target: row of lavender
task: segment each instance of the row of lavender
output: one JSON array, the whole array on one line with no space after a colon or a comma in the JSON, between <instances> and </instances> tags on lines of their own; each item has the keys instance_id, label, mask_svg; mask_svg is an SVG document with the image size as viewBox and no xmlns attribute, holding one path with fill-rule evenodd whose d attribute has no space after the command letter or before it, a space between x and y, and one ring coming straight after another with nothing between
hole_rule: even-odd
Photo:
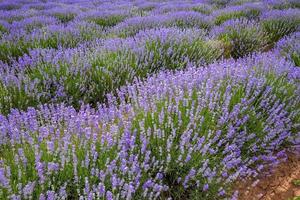
<instances>
[{"instance_id":1,"label":"row of lavender","mask_svg":"<svg viewBox=\"0 0 300 200\"><path fill-rule=\"evenodd\" d=\"M300 13L297 2L290 1L284 2L247 2L241 5L235 5L242 2L231 2L226 6L219 2L188 2L184 3L168 2L144 2L140 1L132 2L104 3L100 2L88 3L84 1L60 3L51 2L43 3L31 3L26 1L18 3L2 3L2 10L6 9L0 17L2 26L2 37L0 43L0 107L0 113L7 114L13 108L25 109L30 106L36 106L43 103L59 103L64 102L78 109L82 103L95 105L106 100L105 95L130 82L136 77L143 78L160 70L169 69L181 69L186 67L188 63L199 65L211 63L220 58L239 58L254 52L263 52L272 49L278 40L282 39L276 49L297 65L299 65L299 50L298 46ZM293 37L283 38L293 33Z\"/></svg>"},{"instance_id":2,"label":"row of lavender","mask_svg":"<svg viewBox=\"0 0 300 200\"><path fill-rule=\"evenodd\" d=\"M273 167L286 158L284 149L299 142L300 104L300 70L278 55L270 52L238 60L228 60L212 64L205 68L195 68L191 66L186 71L170 72L162 72L144 82L136 80L134 84L123 87L117 92L117 97L109 94L109 106L101 105L96 109L86 106L77 111L72 107L64 105L41 106L36 109L32 108L25 112L15 110L6 117L1 115L0 126L1 140L0 157L0 199L167 199L219 199L228 198L237 199L238 194L233 187L236 180L255 176L267 168Z\"/></svg>"},{"instance_id":3,"label":"row of lavender","mask_svg":"<svg viewBox=\"0 0 300 200\"><path fill-rule=\"evenodd\" d=\"M238 198L238 192L234 190L235 181L250 177L255 177L265 169L274 166L286 157L284 149L300 142L300 69L299 27L299 4L295 1L271 1L257 2L223 1L156 2L146 1L62 1L24 1L0 3L1 14L0 73L0 124L0 199L205 199Z\"/></svg>"}]
</instances>

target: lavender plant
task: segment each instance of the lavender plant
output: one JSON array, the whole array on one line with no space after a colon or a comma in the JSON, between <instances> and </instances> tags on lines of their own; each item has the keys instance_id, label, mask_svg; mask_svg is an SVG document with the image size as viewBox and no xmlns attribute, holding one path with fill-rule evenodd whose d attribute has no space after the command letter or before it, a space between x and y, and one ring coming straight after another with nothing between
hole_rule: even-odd
<instances>
[{"instance_id":1,"label":"lavender plant","mask_svg":"<svg viewBox=\"0 0 300 200\"><path fill-rule=\"evenodd\" d=\"M22 5L14 2L8 3L10 2L1 2L0 6L0 10L10 11L11 10L16 10L22 7Z\"/></svg>"},{"instance_id":2,"label":"lavender plant","mask_svg":"<svg viewBox=\"0 0 300 200\"><path fill-rule=\"evenodd\" d=\"M0 20L0 40L2 36L2 35L8 32L9 26L9 24L5 21Z\"/></svg>"},{"instance_id":3,"label":"lavender plant","mask_svg":"<svg viewBox=\"0 0 300 200\"><path fill-rule=\"evenodd\" d=\"M67 23L75 19L75 17L82 11L77 7L73 6L71 7L65 7L67 8L61 7L55 7L46 11L46 13L50 15L50 16L54 16L56 18L62 23Z\"/></svg>"},{"instance_id":4,"label":"lavender plant","mask_svg":"<svg viewBox=\"0 0 300 200\"><path fill-rule=\"evenodd\" d=\"M220 25L226 21L233 19L246 18L250 20L254 20L259 18L260 15L265 8L263 5L252 4L250 3L245 3L245 4L238 6L233 6L218 10L211 14L215 17L214 23L215 22L216 25Z\"/></svg>"},{"instance_id":5,"label":"lavender plant","mask_svg":"<svg viewBox=\"0 0 300 200\"><path fill-rule=\"evenodd\" d=\"M215 37L224 42L225 48L225 55L226 57L230 56L236 58L242 57L252 53L266 50L268 46L269 35L265 34L261 27L255 21L251 21L244 19L240 19L236 20L230 20L218 27L215 27L211 32Z\"/></svg>"},{"instance_id":6,"label":"lavender plant","mask_svg":"<svg viewBox=\"0 0 300 200\"><path fill-rule=\"evenodd\" d=\"M278 42L276 45L276 50L277 48L280 52L280 53L284 55L287 59L295 64L295 66L300 66L300 45L299 47L300 34L298 31L290 36L287 36L279 41Z\"/></svg>"},{"instance_id":7,"label":"lavender plant","mask_svg":"<svg viewBox=\"0 0 300 200\"><path fill-rule=\"evenodd\" d=\"M268 33L270 39L269 41L272 45L283 37L292 33L298 30L299 29L300 17L299 19L300 14L299 9L290 9L286 10L274 10L267 12L266 11L262 17L262 26L264 30L264 31Z\"/></svg>"}]
</instances>

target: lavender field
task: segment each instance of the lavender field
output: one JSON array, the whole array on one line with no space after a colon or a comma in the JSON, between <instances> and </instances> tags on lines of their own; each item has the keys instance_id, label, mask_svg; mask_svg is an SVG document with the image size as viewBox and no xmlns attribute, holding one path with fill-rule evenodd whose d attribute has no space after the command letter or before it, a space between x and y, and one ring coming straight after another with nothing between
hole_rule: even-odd
<instances>
[{"instance_id":1,"label":"lavender field","mask_svg":"<svg viewBox=\"0 0 300 200\"><path fill-rule=\"evenodd\" d=\"M184 1L158 0L0 0L0 199L21 200L25 199L54 200L59 199L82 200L86 199L129 200L155 199L162 200L197 200L242 199L236 186L247 180L253 181L252 188L258 182L261 174L268 173L287 160L289 151L300 156L300 2L296 0L188 0Z\"/></svg>"}]
</instances>

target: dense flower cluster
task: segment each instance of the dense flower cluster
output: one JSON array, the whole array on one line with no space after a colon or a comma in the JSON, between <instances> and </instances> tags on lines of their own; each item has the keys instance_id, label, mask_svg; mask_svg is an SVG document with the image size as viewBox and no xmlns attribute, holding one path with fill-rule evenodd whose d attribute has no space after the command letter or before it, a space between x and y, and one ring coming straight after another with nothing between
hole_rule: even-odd
<instances>
[{"instance_id":1,"label":"dense flower cluster","mask_svg":"<svg viewBox=\"0 0 300 200\"><path fill-rule=\"evenodd\" d=\"M2 0L0 4L0 199L38 199L43 200L66 199L217 199L238 199L238 193L235 189L236 181L256 176L287 158L284 150L300 143L300 53L299 38L300 16L299 3L294 0L269 0L259 1L225 0L161 1L139 0L128 1L124 0L109 1L67 0L62 1L50 0Z\"/></svg>"}]
</instances>

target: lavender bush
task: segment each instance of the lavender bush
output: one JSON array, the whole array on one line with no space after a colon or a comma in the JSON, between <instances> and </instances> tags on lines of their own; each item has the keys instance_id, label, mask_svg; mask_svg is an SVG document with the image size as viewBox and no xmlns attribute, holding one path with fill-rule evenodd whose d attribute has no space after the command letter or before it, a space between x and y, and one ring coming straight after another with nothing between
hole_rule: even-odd
<instances>
[{"instance_id":1,"label":"lavender bush","mask_svg":"<svg viewBox=\"0 0 300 200\"><path fill-rule=\"evenodd\" d=\"M266 9L264 5L262 4L257 4L245 3L245 4L237 6L235 6L227 7L223 9L217 10L212 14L215 18L215 23L216 25L220 25L226 21L232 19L246 18L250 20L253 20L259 18L260 14Z\"/></svg>"},{"instance_id":2,"label":"lavender bush","mask_svg":"<svg viewBox=\"0 0 300 200\"><path fill-rule=\"evenodd\" d=\"M297 32L292 35L284 38L279 41L278 42L276 48L277 49L290 61L294 63L296 66L300 66L300 42L300 32Z\"/></svg>"},{"instance_id":3,"label":"lavender bush","mask_svg":"<svg viewBox=\"0 0 300 200\"><path fill-rule=\"evenodd\" d=\"M276 42L283 37L296 31L299 29L300 19L300 14L299 9L290 9L286 10L274 10L267 12L266 11L262 17L262 25L264 29L265 33L266 31L270 37L270 42L272 43Z\"/></svg>"},{"instance_id":4,"label":"lavender bush","mask_svg":"<svg viewBox=\"0 0 300 200\"><path fill-rule=\"evenodd\" d=\"M255 21L250 21L244 18L240 19L234 20L229 20L221 25L214 28L210 33L219 39L224 42L226 48L226 52L225 56L230 56L234 58L239 58L250 54L254 52L263 51L268 47L268 40L269 40L268 36L262 29Z\"/></svg>"}]
</instances>

